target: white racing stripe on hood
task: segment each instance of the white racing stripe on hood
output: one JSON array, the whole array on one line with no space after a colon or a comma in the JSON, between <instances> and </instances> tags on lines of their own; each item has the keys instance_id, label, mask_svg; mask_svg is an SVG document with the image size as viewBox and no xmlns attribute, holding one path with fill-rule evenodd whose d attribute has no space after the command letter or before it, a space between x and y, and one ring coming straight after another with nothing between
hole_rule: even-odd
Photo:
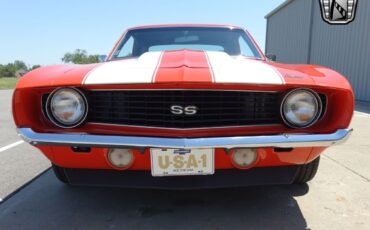
<instances>
[{"instance_id":1,"label":"white racing stripe on hood","mask_svg":"<svg viewBox=\"0 0 370 230\"><path fill-rule=\"evenodd\" d=\"M254 84L268 84L279 85L284 84L283 78L277 70L267 64L257 60L250 59L243 57L233 57L223 52L208 51L207 53L210 64L210 68L212 69L215 81L215 83L231 83Z\"/></svg>"},{"instance_id":2,"label":"white racing stripe on hood","mask_svg":"<svg viewBox=\"0 0 370 230\"><path fill-rule=\"evenodd\" d=\"M156 73L157 66L159 65L162 54L162 52L147 52L142 55L138 58L113 61L105 63L97 67L88 73L89 74L85 77L84 84L124 84L147 83L151 83L153 78Z\"/></svg>"}]
</instances>

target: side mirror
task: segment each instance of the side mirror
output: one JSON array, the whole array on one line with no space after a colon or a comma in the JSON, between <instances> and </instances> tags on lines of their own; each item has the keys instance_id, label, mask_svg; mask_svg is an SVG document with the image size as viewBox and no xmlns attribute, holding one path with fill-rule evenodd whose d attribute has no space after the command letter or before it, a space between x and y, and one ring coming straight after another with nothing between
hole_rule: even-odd
<instances>
[{"instance_id":1,"label":"side mirror","mask_svg":"<svg viewBox=\"0 0 370 230\"><path fill-rule=\"evenodd\" d=\"M272 61L276 61L277 57L275 54L266 54L266 58Z\"/></svg>"},{"instance_id":2,"label":"side mirror","mask_svg":"<svg viewBox=\"0 0 370 230\"><path fill-rule=\"evenodd\" d=\"M107 57L107 55L100 55L99 54L98 59L100 63L102 62L106 62L105 61Z\"/></svg>"}]
</instances>

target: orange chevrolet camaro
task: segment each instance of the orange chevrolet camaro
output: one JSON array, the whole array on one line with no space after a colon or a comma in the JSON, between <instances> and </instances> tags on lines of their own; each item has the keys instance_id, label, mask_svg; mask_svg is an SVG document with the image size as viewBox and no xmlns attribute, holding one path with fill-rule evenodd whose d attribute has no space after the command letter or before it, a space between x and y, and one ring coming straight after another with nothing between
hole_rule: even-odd
<instances>
[{"instance_id":1,"label":"orange chevrolet camaro","mask_svg":"<svg viewBox=\"0 0 370 230\"><path fill-rule=\"evenodd\" d=\"M178 189L189 188L232 187L253 185L304 183L315 177L319 164L319 156L327 148L345 141L353 131L348 128L354 111L354 96L350 85L344 76L330 69L316 65L301 65L283 64L272 61L274 54L266 58L248 32L239 27L222 25L153 25L128 29L119 40L109 55L104 57L101 63L85 65L58 65L43 67L30 72L19 80L13 98L13 115L19 134L24 140L38 148L51 161L56 177L63 182L72 185L88 185Z\"/></svg>"}]
</instances>

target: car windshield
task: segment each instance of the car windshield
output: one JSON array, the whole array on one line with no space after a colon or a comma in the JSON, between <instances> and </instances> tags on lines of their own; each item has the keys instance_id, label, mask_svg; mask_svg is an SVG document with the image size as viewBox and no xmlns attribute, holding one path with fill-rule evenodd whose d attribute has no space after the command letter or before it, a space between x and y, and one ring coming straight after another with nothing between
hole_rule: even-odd
<instances>
[{"instance_id":1,"label":"car windshield","mask_svg":"<svg viewBox=\"0 0 370 230\"><path fill-rule=\"evenodd\" d=\"M179 50L184 49L210 51L221 51L233 56L243 55L244 56L254 58L262 58L256 47L247 35L242 29L221 28L207 27L165 27L163 28L150 28L129 30L120 44L113 54L111 59L115 59L137 57L147 52L156 51Z\"/></svg>"}]
</instances>

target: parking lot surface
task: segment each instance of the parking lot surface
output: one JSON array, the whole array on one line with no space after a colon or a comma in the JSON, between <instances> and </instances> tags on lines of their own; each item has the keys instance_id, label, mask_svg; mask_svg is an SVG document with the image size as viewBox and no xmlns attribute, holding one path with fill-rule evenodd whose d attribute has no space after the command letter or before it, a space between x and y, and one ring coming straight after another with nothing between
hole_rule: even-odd
<instances>
[{"instance_id":1,"label":"parking lot surface","mask_svg":"<svg viewBox=\"0 0 370 230\"><path fill-rule=\"evenodd\" d=\"M370 229L370 141L370 104L358 103L356 112L351 125L355 130L349 141L342 145L329 148L322 157L318 173L314 180L305 185L273 186L226 189L179 191L145 190L112 188L70 187L58 182L51 170L47 170L50 164L36 149L20 141L15 131L11 115L10 103L12 90L0 90L0 196L4 201L0 203L0 229L147 229L357 229Z\"/></svg>"},{"instance_id":2,"label":"parking lot surface","mask_svg":"<svg viewBox=\"0 0 370 230\"><path fill-rule=\"evenodd\" d=\"M11 101L13 90L0 90L0 200L4 200L7 196L15 191L43 171L51 166L46 158L35 148L21 141L17 134L13 120L11 111Z\"/></svg>"}]
</instances>

